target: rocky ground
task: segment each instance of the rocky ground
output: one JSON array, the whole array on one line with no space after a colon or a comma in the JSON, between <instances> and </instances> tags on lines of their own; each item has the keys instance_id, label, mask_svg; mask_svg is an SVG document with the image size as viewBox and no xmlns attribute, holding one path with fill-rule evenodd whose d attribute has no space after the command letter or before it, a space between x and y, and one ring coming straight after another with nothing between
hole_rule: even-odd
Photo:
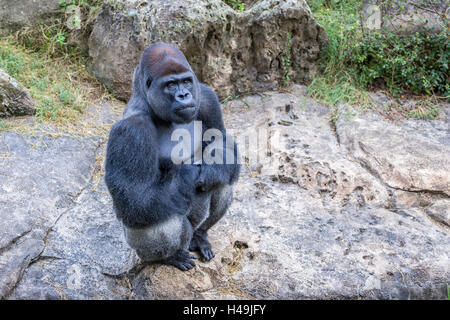
<instances>
[{"instance_id":1,"label":"rocky ground","mask_svg":"<svg viewBox=\"0 0 450 320\"><path fill-rule=\"evenodd\" d=\"M209 233L217 256L210 262L198 262L195 268L187 272L157 264L142 264L126 243L113 213L111 201L102 178L106 137L93 134L82 137L44 129L38 134L28 135L6 132L0 133L0 297L7 299L242 299L411 299L418 298L445 299L450 276L450 215L450 108L444 109L440 120L428 121L409 120L387 121L375 113L341 109L334 125L329 109L307 98L302 86L292 86L289 92L269 92L228 102L223 105L225 122L232 133L239 137L265 131L273 142L258 164L252 163L244 143L240 143L242 155L249 158L234 192L235 200L228 213ZM122 105L106 102L89 110L87 117L98 125L109 126L119 118Z\"/></svg>"}]
</instances>

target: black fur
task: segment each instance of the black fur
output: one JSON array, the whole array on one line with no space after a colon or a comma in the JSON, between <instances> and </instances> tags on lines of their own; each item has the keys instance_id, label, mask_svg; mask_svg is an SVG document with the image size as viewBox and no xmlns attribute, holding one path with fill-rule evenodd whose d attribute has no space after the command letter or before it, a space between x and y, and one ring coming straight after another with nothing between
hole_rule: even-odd
<instances>
[{"instance_id":1,"label":"black fur","mask_svg":"<svg viewBox=\"0 0 450 320\"><path fill-rule=\"evenodd\" d=\"M222 118L220 103L212 90L199 82L181 51L172 46L160 43L151 46L144 52L134 74L132 96L125 109L123 118L112 127L108 143L105 167L105 180L113 201L117 217L125 226L130 245L135 248L140 256L151 261L159 260L178 267L183 270L190 269L195 265L187 251L190 246L192 250L199 250L204 259L209 260L214 256L206 234L207 230L221 218L231 203L231 188L226 188L237 182L240 166L237 162L237 147L234 143L235 164L175 164L166 156L162 156L161 134L179 124L188 124L195 120L202 121L203 132L210 128L221 130L225 140L226 132ZM170 240L158 242L150 235L153 229L159 236ZM203 143L203 149L209 143ZM145 233L140 230L151 230ZM167 225L160 228L167 221Z\"/></svg>"}]
</instances>

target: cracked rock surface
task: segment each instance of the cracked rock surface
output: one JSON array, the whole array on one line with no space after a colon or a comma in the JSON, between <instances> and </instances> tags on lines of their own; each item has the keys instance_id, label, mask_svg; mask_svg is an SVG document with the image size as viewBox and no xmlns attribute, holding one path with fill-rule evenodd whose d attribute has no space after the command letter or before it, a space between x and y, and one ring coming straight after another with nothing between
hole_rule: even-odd
<instances>
[{"instance_id":1,"label":"cracked rock surface","mask_svg":"<svg viewBox=\"0 0 450 320\"><path fill-rule=\"evenodd\" d=\"M449 120L391 122L371 113L357 113L351 118L342 116L332 125L330 110L305 96L303 86L292 86L289 93L268 92L227 102L222 107L227 127L237 138L246 161L234 193L235 201L227 214L209 233L216 256L211 262L198 262L195 268L187 272L157 264L142 264L125 242L120 224L116 221L103 179L95 179L105 151L105 140L98 137L78 138L63 135L58 137L25 137L9 132L0 133L0 297L10 299L237 299L243 298L300 299L322 298L327 299L405 299L412 298L445 299L450 275L449 199L450 149ZM270 148L261 143L246 148L241 136L254 137L254 133L269 136ZM252 163L252 153L261 149L259 162ZM117 118L106 112L109 124Z\"/></svg>"}]
</instances>

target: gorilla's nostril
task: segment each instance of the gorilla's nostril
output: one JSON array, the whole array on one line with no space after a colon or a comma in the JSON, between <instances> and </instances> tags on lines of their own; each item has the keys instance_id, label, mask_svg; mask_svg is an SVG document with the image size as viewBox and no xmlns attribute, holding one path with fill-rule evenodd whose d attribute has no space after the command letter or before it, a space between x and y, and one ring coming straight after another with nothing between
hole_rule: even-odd
<instances>
[{"instance_id":1,"label":"gorilla's nostril","mask_svg":"<svg viewBox=\"0 0 450 320\"><path fill-rule=\"evenodd\" d=\"M180 94L178 96L179 99L185 99L190 97L190 93L188 92Z\"/></svg>"}]
</instances>

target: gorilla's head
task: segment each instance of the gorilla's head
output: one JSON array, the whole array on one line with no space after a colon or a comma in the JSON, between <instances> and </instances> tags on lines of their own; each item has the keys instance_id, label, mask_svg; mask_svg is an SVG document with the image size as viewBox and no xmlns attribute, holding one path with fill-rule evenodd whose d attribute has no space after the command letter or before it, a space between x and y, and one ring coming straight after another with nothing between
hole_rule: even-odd
<instances>
[{"instance_id":1,"label":"gorilla's head","mask_svg":"<svg viewBox=\"0 0 450 320\"><path fill-rule=\"evenodd\" d=\"M147 48L142 55L140 63L135 72L134 79L134 91L138 90L140 94L147 102L154 115L163 120L168 122L183 123L189 122L197 115L199 108L199 85L198 80L182 52L172 45L161 43L156 43Z\"/></svg>"}]
</instances>

